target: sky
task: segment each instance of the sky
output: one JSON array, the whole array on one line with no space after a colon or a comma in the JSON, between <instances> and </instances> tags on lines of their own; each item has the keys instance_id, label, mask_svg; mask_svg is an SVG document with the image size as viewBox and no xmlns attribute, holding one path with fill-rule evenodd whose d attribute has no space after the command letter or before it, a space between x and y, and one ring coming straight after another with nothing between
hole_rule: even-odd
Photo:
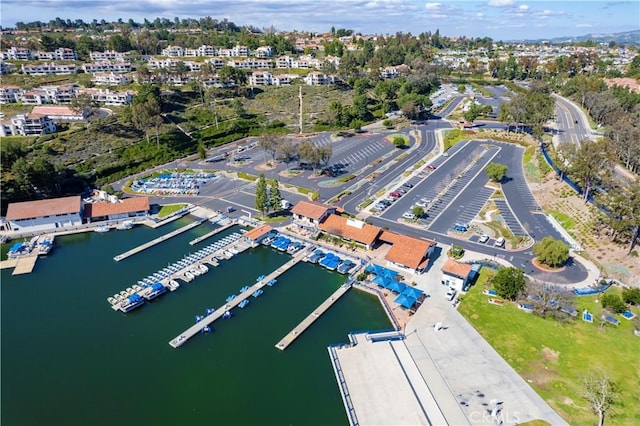
<instances>
[{"instance_id":1,"label":"sky","mask_svg":"<svg viewBox=\"0 0 640 426\"><path fill-rule=\"evenodd\" d=\"M144 18L198 18L208 16L220 20L226 18L238 25L250 25L260 28L274 27L282 31L297 30L320 32L328 32L331 27L353 29L356 33L371 34L394 34L398 32L417 34L438 29L445 36L491 37L495 40L546 39L557 37L620 32L640 29L640 1L586 1L490 0L478 1L456 0L251 0L0 0L0 21L3 27L10 27L19 21L26 22L39 20L46 22L57 17L74 20L79 19L89 22L94 19L110 21L120 19L142 22Z\"/></svg>"}]
</instances>

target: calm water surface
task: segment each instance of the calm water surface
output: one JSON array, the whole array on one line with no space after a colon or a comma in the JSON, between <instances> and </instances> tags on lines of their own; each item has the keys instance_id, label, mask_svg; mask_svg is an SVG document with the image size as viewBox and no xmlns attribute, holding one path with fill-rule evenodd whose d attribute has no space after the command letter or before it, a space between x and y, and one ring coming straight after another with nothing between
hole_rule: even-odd
<instances>
[{"instance_id":1,"label":"calm water surface","mask_svg":"<svg viewBox=\"0 0 640 426\"><path fill-rule=\"evenodd\" d=\"M255 282L257 276L270 273L291 257L266 247L250 249L205 274L127 315L111 310L106 298L203 246L239 229L229 229L193 247L187 242L214 229L207 223L121 262L113 262L113 256L189 223L191 219L183 219L155 230L144 227L101 234L89 233L58 238L50 256L39 260L32 275L12 276L10 270L1 271L2 369L1 420L3 425L184 425L212 424L237 425L330 425L348 424L326 348L329 344L346 341L349 330L390 328L390 324L376 298L352 289L284 352L273 346L346 280L342 275L302 262L280 277L276 286L264 288L264 294L242 309L235 308L233 319L214 322L212 334L196 336L179 349L172 349L167 342L193 323L195 315L223 305L226 297ZM6 259L6 245L1 252Z\"/></svg>"}]
</instances>

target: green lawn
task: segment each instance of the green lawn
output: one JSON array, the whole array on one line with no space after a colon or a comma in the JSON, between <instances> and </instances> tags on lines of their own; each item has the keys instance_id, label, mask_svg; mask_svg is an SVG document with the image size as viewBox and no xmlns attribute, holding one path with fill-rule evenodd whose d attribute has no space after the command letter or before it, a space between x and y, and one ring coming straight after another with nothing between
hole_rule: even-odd
<instances>
[{"instance_id":1,"label":"green lawn","mask_svg":"<svg viewBox=\"0 0 640 426\"><path fill-rule=\"evenodd\" d=\"M573 218L572 218L567 214L554 210L550 210L549 213L552 217L557 220L564 229L568 231L574 228L575 224L575 222Z\"/></svg>"},{"instance_id":2,"label":"green lawn","mask_svg":"<svg viewBox=\"0 0 640 426\"><path fill-rule=\"evenodd\" d=\"M166 205L162 206L157 215L159 218L163 218L168 216L182 209L187 205L185 204L168 204L170 205Z\"/></svg>"},{"instance_id":3,"label":"green lawn","mask_svg":"<svg viewBox=\"0 0 640 426\"><path fill-rule=\"evenodd\" d=\"M564 323L538 317L520 310L512 303L507 303L503 306L489 304L486 296L481 293L492 271L483 268L479 281L464 297L459 310L508 363L570 424L581 425L593 424L598 420L581 396L583 377L596 368L604 368L620 388L619 401L607 419L607 424L622 425L640 425L640 366L638 362L640 351L640 338L633 335L633 322L616 315L621 323L619 327L609 326L600 327L601 307L594 296L576 298L577 310L588 309L594 316L594 323L586 323L579 319Z\"/></svg>"}]
</instances>

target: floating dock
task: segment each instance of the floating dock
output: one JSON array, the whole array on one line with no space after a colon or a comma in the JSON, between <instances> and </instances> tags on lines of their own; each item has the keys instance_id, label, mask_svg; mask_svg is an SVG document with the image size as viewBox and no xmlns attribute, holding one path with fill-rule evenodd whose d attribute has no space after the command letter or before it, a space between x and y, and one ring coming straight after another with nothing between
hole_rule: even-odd
<instances>
[{"instance_id":1,"label":"floating dock","mask_svg":"<svg viewBox=\"0 0 640 426\"><path fill-rule=\"evenodd\" d=\"M340 287L328 298L323 302L308 316L301 322L279 342L275 345L278 349L283 350L285 349L312 324L338 300L342 296L353 286L349 283L345 283Z\"/></svg>"},{"instance_id":2,"label":"floating dock","mask_svg":"<svg viewBox=\"0 0 640 426\"><path fill-rule=\"evenodd\" d=\"M237 224L233 220L228 223L208 233L189 242L189 244L193 246L194 245L203 241L206 239L211 237Z\"/></svg>"},{"instance_id":3,"label":"floating dock","mask_svg":"<svg viewBox=\"0 0 640 426\"><path fill-rule=\"evenodd\" d=\"M271 280L275 279L294 266L302 260L308 254L308 250L302 250L293 257L293 258L258 282L226 304L187 329L168 343L173 347L176 348L182 345L189 339L197 334L199 334L204 327L209 325L219 319L227 311L229 311L238 305L242 301L252 296L254 292L268 285Z\"/></svg>"},{"instance_id":4,"label":"floating dock","mask_svg":"<svg viewBox=\"0 0 640 426\"><path fill-rule=\"evenodd\" d=\"M155 245L165 241L173 237L196 227L209 220L205 218L200 220L199 220L171 232L165 235L143 244L128 251L114 257L114 261L120 261L143 251Z\"/></svg>"}]
</instances>

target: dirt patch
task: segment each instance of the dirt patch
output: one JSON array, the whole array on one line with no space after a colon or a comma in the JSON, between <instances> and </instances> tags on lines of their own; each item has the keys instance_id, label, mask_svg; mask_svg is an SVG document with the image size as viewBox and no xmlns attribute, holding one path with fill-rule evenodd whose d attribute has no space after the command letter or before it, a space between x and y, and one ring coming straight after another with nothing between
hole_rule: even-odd
<instances>
[{"instance_id":1,"label":"dirt patch","mask_svg":"<svg viewBox=\"0 0 640 426\"><path fill-rule=\"evenodd\" d=\"M532 261L533 264L536 268L549 273L559 272L563 271L566 267L559 267L553 268L546 265L542 263L536 258L535 257Z\"/></svg>"},{"instance_id":2,"label":"dirt patch","mask_svg":"<svg viewBox=\"0 0 640 426\"><path fill-rule=\"evenodd\" d=\"M556 377L555 371L551 369L544 365L543 361L532 361L531 364L530 373L525 375L525 378L536 387L545 391L551 384Z\"/></svg>"},{"instance_id":3,"label":"dirt patch","mask_svg":"<svg viewBox=\"0 0 640 426\"><path fill-rule=\"evenodd\" d=\"M254 167L255 170L262 171L270 171L276 168L277 166L277 164L273 165L269 165L268 163L260 163Z\"/></svg>"},{"instance_id":4,"label":"dirt patch","mask_svg":"<svg viewBox=\"0 0 640 426\"><path fill-rule=\"evenodd\" d=\"M544 347L541 352L542 356L545 361L553 363L557 363L560 353L553 350L547 347Z\"/></svg>"},{"instance_id":5,"label":"dirt patch","mask_svg":"<svg viewBox=\"0 0 640 426\"><path fill-rule=\"evenodd\" d=\"M581 254L596 264L605 276L618 279L626 284L640 283L640 263L637 258L627 254L627 246L614 244L606 233L599 231L596 225L599 212L590 204L584 203L581 196L577 194L565 183L557 178L555 174L551 173L544 178L540 184L530 184L534 196L545 212L553 211L564 215L569 226L564 226L567 231L584 250Z\"/></svg>"}]
</instances>

